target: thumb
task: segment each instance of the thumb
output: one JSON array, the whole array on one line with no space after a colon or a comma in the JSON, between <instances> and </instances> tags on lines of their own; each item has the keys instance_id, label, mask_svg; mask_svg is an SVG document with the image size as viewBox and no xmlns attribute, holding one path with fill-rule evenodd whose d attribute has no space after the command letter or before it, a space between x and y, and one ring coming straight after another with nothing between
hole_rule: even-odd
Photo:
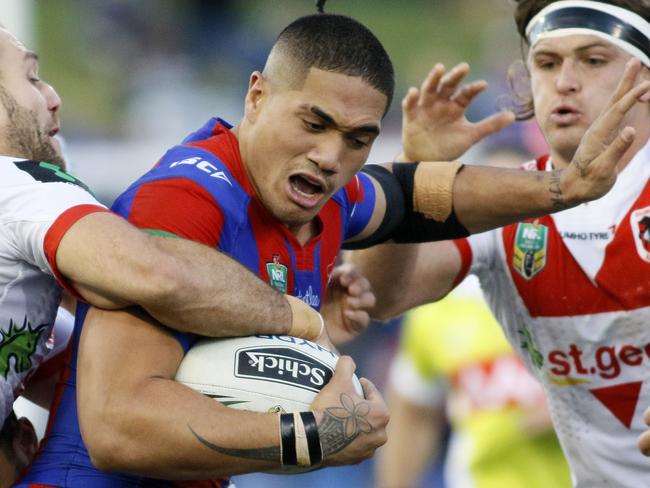
<instances>
[{"instance_id":1,"label":"thumb","mask_svg":"<svg viewBox=\"0 0 650 488\"><path fill-rule=\"evenodd\" d=\"M338 361L333 376L328 383L323 389L323 391L327 389L335 389L343 391L349 391L354 392L352 384L352 376L356 369L356 365L350 356L341 356Z\"/></svg>"},{"instance_id":2,"label":"thumb","mask_svg":"<svg viewBox=\"0 0 650 488\"><path fill-rule=\"evenodd\" d=\"M510 111L506 111L495 114L475 124L476 137L478 141L494 133L501 131L515 121L515 117L514 113Z\"/></svg>"}]
</instances>

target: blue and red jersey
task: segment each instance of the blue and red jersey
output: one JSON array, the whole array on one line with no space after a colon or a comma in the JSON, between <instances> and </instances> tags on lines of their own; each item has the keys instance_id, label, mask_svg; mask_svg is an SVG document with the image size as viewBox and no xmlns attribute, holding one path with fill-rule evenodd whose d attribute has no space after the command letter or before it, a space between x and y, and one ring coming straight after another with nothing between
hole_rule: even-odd
<instances>
[{"instance_id":1,"label":"blue and red jersey","mask_svg":"<svg viewBox=\"0 0 650 488\"><path fill-rule=\"evenodd\" d=\"M369 178L361 172L327 202L317 216L319 233L303 246L288 229L265 208L256 196L241 159L238 142L228 123L220 119L213 118L177 146L170 149L153 168L118 197L112 209L140 228L156 233L187 238L215 248L233 258L279 291L299 297L318 311L323 301L329 276L343 242L355 236L367 226L375 207L375 190ZM88 306L79 305L70 355L51 415L46 436L34 462L19 487L28 487L30 483L57 486L112 487L163 487L178 486L171 482L98 471L92 464L80 434L77 416L75 375L78 343ZM196 335L174 332L185 351L196 341Z\"/></svg>"}]
</instances>

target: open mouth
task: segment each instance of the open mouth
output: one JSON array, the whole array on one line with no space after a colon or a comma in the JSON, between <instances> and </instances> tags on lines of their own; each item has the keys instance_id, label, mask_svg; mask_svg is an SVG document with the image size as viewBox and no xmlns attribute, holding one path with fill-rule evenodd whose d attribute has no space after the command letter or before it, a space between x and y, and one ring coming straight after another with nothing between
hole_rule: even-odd
<instances>
[{"instance_id":1,"label":"open mouth","mask_svg":"<svg viewBox=\"0 0 650 488\"><path fill-rule=\"evenodd\" d=\"M323 186L317 181L308 178L303 175L294 175L289 178L292 187L295 190L306 195L313 195L323 193Z\"/></svg>"},{"instance_id":2,"label":"open mouth","mask_svg":"<svg viewBox=\"0 0 650 488\"><path fill-rule=\"evenodd\" d=\"M289 177L289 194L292 200L299 205L306 208L311 208L319 203L325 192L325 183L319 179L303 173L299 174L295 174Z\"/></svg>"}]
</instances>

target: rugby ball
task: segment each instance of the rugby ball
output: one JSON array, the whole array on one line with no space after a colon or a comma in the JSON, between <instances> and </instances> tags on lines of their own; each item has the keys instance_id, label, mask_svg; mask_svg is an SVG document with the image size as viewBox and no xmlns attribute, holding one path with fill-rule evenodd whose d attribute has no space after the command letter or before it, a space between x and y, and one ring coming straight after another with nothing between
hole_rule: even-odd
<instances>
[{"instance_id":1,"label":"rugby ball","mask_svg":"<svg viewBox=\"0 0 650 488\"><path fill-rule=\"evenodd\" d=\"M272 335L258 335L248 337L204 340L197 342L185 355L176 374L177 381L232 408L263 412L288 412L308 410L314 398L332 377L338 359L338 355L312 342L300 338ZM353 384L358 394L363 397L362 389L357 377L353 375Z\"/></svg>"}]
</instances>

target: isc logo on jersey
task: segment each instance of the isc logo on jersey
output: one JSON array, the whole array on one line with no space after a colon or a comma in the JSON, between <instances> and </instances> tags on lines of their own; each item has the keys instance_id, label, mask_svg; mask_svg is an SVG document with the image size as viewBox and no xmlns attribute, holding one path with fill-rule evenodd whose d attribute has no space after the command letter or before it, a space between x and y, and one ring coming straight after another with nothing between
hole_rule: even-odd
<instances>
[{"instance_id":1,"label":"isc logo on jersey","mask_svg":"<svg viewBox=\"0 0 650 488\"><path fill-rule=\"evenodd\" d=\"M237 352L235 368L235 376L243 378L257 378L291 385L317 392L331 379L333 372L331 368L318 360L289 347L256 347L242 349Z\"/></svg>"},{"instance_id":2,"label":"isc logo on jersey","mask_svg":"<svg viewBox=\"0 0 650 488\"><path fill-rule=\"evenodd\" d=\"M231 187L232 184L227 176L224 172L220 170L211 163L199 157L193 157L182 160L174 162L170 165L170 169L171 168L182 165L187 165L192 166L206 173L211 177L221 179L227 182Z\"/></svg>"}]
</instances>

